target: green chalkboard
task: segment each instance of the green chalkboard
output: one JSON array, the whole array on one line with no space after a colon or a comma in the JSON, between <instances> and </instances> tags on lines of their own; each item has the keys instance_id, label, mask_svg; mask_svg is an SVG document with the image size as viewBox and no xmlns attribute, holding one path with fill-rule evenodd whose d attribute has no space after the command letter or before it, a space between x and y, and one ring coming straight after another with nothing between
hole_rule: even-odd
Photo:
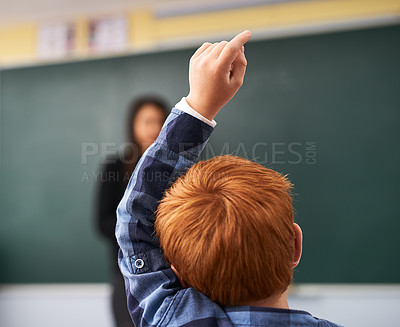
<instances>
[{"instance_id":1,"label":"green chalkboard","mask_svg":"<svg viewBox=\"0 0 400 327\"><path fill-rule=\"evenodd\" d=\"M288 173L295 186L296 219L304 229L304 248L303 259L295 274L295 282L363 282L400 282L398 254L400 222L398 208L400 177L400 155L398 143L400 134L400 25L381 28L272 40L250 42L246 47L248 67L245 83L237 95L216 118L218 125L203 157L225 153L233 153L253 159L279 171ZM96 232L93 214L97 172L106 150L115 150L124 140L125 110L132 97L147 92L158 92L173 104L188 92L188 61L194 49L188 49L99 60L1 70L1 166L0 283L61 282L103 282L109 279L108 248ZM93 154L81 156L88 144L94 149Z\"/></svg>"}]
</instances>

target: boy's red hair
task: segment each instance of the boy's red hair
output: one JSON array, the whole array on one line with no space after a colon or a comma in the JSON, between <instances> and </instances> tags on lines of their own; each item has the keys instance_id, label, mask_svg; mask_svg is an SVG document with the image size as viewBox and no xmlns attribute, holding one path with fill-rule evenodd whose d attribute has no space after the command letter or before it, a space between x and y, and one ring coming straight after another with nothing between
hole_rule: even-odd
<instances>
[{"instance_id":1,"label":"boy's red hair","mask_svg":"<svg viewBox=\"0 0 400 327\"><path fill-rule=\"evenodd\" d=\"M251 161L238 157L228 155L216 157L195 164L170 187L158 208L155 227L167 261L174 266L186 283L205 294L212 300L224 305L239 305L251 301L264 299L286 289L292 280L292 266L294 255L294 239L292 199L290 193L292 185L285 177L276 172Z\"/></svg>"}]
</instances>

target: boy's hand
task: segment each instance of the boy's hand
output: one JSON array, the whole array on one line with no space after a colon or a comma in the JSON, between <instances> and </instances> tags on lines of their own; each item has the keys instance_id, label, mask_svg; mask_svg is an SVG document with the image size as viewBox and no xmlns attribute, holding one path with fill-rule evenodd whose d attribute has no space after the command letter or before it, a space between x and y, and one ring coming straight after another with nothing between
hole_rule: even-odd
<instances>
[{"instance_id":1,"label":"boy's hand","mask_svg":"<svg viewBox=\"0 0 400 327\"><path fill-rule=\"evenodd\" d=\"M251 35L250 31L246 30L233 38L230 42L224 41L212 44L208 42L204 43L193 55L190 60L189 75L190 92L186 98L186 100L191 107L208 119L212 120L218 112L235 94L239 89L243 83L247 62L244 53L244 45L249 39Z\"/></svg>"}]
</instances>

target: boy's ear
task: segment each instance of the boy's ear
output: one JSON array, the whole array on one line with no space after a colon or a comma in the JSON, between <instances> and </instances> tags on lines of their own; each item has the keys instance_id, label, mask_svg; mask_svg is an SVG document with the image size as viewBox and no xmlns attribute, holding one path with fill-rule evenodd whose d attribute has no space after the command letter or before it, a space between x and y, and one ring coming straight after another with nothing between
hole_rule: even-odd
<instances>
[{"instance_id":1,"label":"boy's ear","mask_svg":"<svg viewBox=\"0 0 400 327\"><path fill-rule=\"evenodd\" d=\"M299 264L302 253L302 237L303 239L302 231L299 225L295 223L293 223L293 227L295 235L295 248L293 262L292 266L293 268L297 266Z\"/></svg>"},{"instance_id":2,"label":"boy's ear","mask_svg":"<svg viewBox=\"0 0 400 327\"><path fill-rule=\"evenodd\" d=\"M171 267L171 268L179 280L183 288L188 288L189 286L182 278L176 269L172 264Z\"/></svg>"}]
</instances>

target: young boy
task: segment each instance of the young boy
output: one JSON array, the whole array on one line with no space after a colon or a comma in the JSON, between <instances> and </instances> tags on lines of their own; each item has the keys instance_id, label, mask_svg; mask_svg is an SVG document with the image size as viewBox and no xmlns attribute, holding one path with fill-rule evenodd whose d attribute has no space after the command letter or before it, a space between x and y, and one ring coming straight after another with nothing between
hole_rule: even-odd
<instances>
[{"instance_id":1,"label":"young boy","mask_svg":"<svg viewBox=\"0 0 400 327\"><path fill-rule=\"evenodd\" d=\"M292 200L290 194L291 185L286 177L255 163L233 156L221 156L195 164L215 126L214 116L234 95L242 85L247 64L243 46L250 38L250 31L243 31L229 42L205 43L195 52L190 61L189 75L190 91L172 110L155 142L146 150L136 168L118 208L116 235L120 248L118 262L125 281L129 313L137 326L339 326L327 321L315 318L307 312L289 309L285 291L292 280L292 269L299 263L302 247L302 231L293 221Z\"/></svg>"}]
</instances>

